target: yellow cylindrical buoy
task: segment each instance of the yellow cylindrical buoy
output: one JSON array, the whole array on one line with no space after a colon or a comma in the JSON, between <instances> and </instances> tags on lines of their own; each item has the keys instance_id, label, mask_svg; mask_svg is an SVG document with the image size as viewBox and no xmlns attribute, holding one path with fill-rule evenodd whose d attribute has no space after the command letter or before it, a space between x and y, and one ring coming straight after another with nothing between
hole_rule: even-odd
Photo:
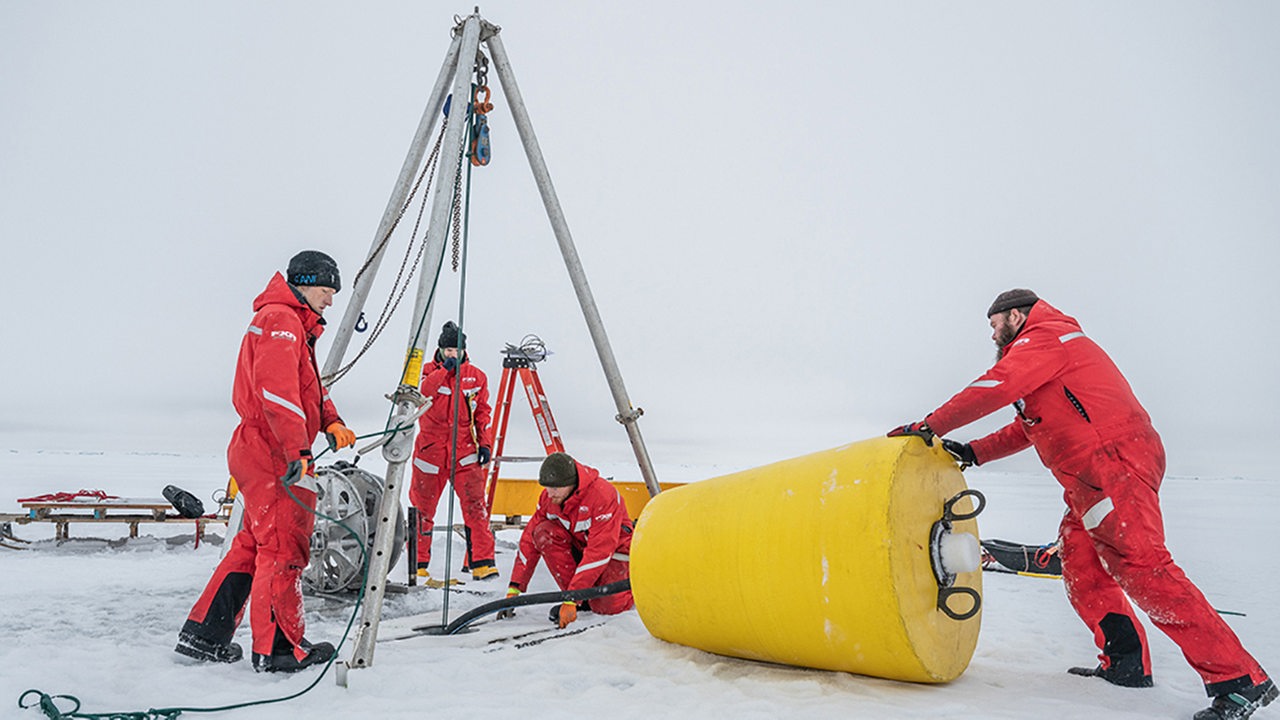
<instances>
[{"instance_id":1,"label":"yellow cylindrical buoy","mask_svg":"<svg viewBox=\"0 0 1280 720\"><path fill-rule=\"evenodd\" d=\"M977 547L978 532L971 503L962 474L937 441L932 448L916 437L877 438L671 489L650 500L636 525L631 554L631 580L637 611L649 632L661 639L723 655L916 682L949 682L966 669L976 645L980 622L981 571L976 562L957 561L955 547ZM968 596L949 600L950 613L939 607L941 586ZM973 617L956 620L972 607Z\"/></svg>"}]
</instances>

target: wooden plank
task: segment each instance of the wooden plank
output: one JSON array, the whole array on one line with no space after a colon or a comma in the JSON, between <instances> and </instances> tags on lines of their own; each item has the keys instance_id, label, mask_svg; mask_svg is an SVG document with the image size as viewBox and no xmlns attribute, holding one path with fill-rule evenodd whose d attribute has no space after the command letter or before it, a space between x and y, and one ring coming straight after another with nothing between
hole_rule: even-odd
<instances>
[{"instance_id":1,"label":"wooden plank","mask_svg":"<svg viewBox=\"0 0 1280 720\"><path fill-rule=\"evenodd\" d=\"M31 519L37 521L60 520L93 521L119 521L123 522L141 519L158 522L163 522L169 519L178 519L182 516L165 514L130 512L108 513L93 513L59 512L46 511Z\"/></svg>"},{"instance_id":2,"label":"wooden plank","mask_svg":"<svg viewBox=\"0 0 1280 720\"><path fill-rule=\"evenodd\" d=\"M142 523L194 523L197 540L203 539L205 527L209 522L227 524L227 519L223 517L212 517L186 518L176 514L168 514L163 512L115 514L54 513L45 508L38 517L24 516L15 516L13 521L22 524L28 524L32 522L51 522L55 524L55 539L60 540L69 539L69 527L71 523L123 523L129 525L129 538L138 538L138 526Z\"/></svg>"}]
</instances>

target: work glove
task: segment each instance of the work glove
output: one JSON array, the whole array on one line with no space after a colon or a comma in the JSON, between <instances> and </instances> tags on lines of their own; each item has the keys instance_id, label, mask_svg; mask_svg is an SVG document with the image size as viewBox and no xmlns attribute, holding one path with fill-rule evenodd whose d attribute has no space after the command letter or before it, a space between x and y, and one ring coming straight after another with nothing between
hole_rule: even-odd
<instances>
[{"instance_id":1,"label":"work glove","mask_svg":"<svg viewBox=\"0 0 1280 720\"><path fill-rule=\"evenodd\" d=\"M979 465L974 451L969 443L963 443L943 438L942 443L943 448L960 464L960 469L962 470L970 466L975 466Z\"/></svg>"},{"instance_id":2,"label":"work glove","mask_svg":"<svg viewBox=\"0 0 1280 720\"><path fill-rule=\"evenodd\" d=\"M483 466L489 464L491 457L491 451L490 447L480 446L477 452L479 464Z\"/></svg>"},{"instance_id":3,"label":"work glove","mask_svg":"<svg viewBox=\"0 0 1280 720\"><path fill-rule=\"evenodd\" d=\"M299 481L304 477L312 473L312 456L309 449L301 451L299 458L289 462L285 473L280 479L285 487L290 487Z\"/></svg>"},{"instance_id":4,"label":"work glove","mask_svg":"<svg viewBox=\"0 0 1280 720\"><path fill-rule=\"evenodd\" d=\"M573 601L566 601L559 606L556 623L561 630L577 619L577 604Z\"/></svg>"},{"instance_id":5,"label":"work glove","mask_svg":"<svg viewBox=\"0 0 1280 720\"><path fill-rule=\"evenodd\" d=\"M335 421L328 426L325 433L330 451L336 451L344 448L353 446L356 441L356 434L339 421Z\"/></svg>"},{"instance_id":6,"label":"work glove","mask_svg":"<svg viewBox=\"0 0 1280 720\"><path fill-rule=\"evenodd\" d=\"M501 610L496 614L496 619L500 620L511 619L515 617L515 607L509 607ZM514 585L510 585L506 594L507 599L518 597L521 593L520 589Z\"/></svg>"},{"instance_id":7,"label":"work glove","mask_svg":"<svg viewBox=\"0 0 1280 720\"><path fill-rule=\"evenodd\" d=\"M930 428L926 421L920 421L901 426L892 430L887 433L887 437L911 436L915 436L919 437L925 441L926 445L932 447L935 434Z\"/></svg>"}]
</instances>

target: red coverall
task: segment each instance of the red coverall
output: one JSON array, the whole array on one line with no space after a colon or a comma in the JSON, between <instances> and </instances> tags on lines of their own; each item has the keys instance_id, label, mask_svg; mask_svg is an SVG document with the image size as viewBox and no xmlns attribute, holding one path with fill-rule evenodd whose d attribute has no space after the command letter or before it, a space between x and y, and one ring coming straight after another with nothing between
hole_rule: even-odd
<instances>
[{"instance_id":1,"label":"red coverall","mask_svg":"<svg viewBox=\"0 0 1280 720\"><path fill-rule=\"evenodd\" d=\"M300 577L309 560L314 516L290 497L281 482L289 462L308 452L320 429L341 420L321 384L314 355L314 343L323 331L323 320L277 272L253 304L255 314L242 341L233 386L233 404L241 419L228 447L228 465L245 502L244 523L188 617L184 629L221 645L230 642L243 613L245 601L251 596L252 651L264 655L292 653L300 661L307 653L298 646L305 633ZM314 476L307 476L292 486L293 495L313 510L316 500Z\"/></svg>"},{"instance_id":2,"label":"red coverall","mask_svg":"<svg viewBox=\"0 0 1280 720\"><path fill-rule=\"evenodd\" d=\"M420 388L423 395L432 402L431 408L420 418L409 496L419 516L417 562L419 567L426 567L431 558L431 537L437 505L449 479L451 458L455 458L454 487L459 500L467 535L466 567L494 566L495 542L489 523L489 513L485 498L485 471L478 461L478 448L492 446L486 374L463 357L457 372L448 370L437 362L425 367ZM459 371L461 375L462 397L456 408L457 431L455 452L451 452L454 434L451 418L455 410L454 394Z\"/></svg>"},{"instance_id":3,"label":"red coverall","mask_svg":"<svg viewBox=\"0 0 1280 720\"><path fill-rule=\"evenodd\" d=\"M1005 427L970 444L977 459L984 463L1007 456L1034 445L1042 461L1063 487L1067 510L1060 526L1064 583L1070 603L1094 634L1104 668L1109 666L1108 650L1140 648L1144 673L1150 676L1151 664L1145 634L1125 595L1146 612L1152 622L1179 646L1187 660L1201 676L1211 697L1262 683L1268 676L1166 550L1158 493L1165 468L1165 451L1148 415L1109 356L1082 332L1078 322L1041 300L1033 306L1020 333L1004 349L997 364L925 419L938 437L1012 403L1019 417Z\"/></svg>"},{"instance_id":4,"label":"red coverall","mask_svg":"<svg viewBox=\"0 0 1280 720\"><path fill-rule=\"evenodd\" d=\"M577 590L605 585L629 578L629 554L633 527L619 492L594 469L575 461L579 480L577 490L560 506L555 505L544 490L540 496L537 509L524 530L510 580L521 592L525 591L540 558L544 560L561 590ZM591 611L601 614L618 614L633 607L632 593L628 591L590 600Z\"/></svg>"}]
</instances>

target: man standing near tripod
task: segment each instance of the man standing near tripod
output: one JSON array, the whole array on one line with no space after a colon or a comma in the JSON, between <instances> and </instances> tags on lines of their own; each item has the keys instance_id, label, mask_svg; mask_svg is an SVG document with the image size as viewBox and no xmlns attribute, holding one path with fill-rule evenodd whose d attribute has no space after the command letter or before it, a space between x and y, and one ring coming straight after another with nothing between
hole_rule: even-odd
<instances>
[{"instance_id":1,"label":"man standing near tripod","mask_svg":"<svg viewBox=\"0 0 1280 720\"><path fill-rule=\"evenodd\" d=\"M319 251L302 251L290 260L286 277L276 273L252 305L255 313L242 340L233 387L233 403L240 419L227 451L229 469L245 501L244 523L182 627L175 652L203 661L237 662L244 652L232 639L250 595L254 669L271 672L293 672L331 659L335 651L331 644L306 641L300 578L309 561L316 495L311 444L323 428L335 449L354 445L356 435L344 425L319 378L314 346L324 327L323 313L341 287L338 267L331 257Z\"/></svg>"},{"instance_id":2,"label":"man standing near tripod","mask_svg":"<svg viewBox=\"0 0 1280 720\"><path fill-rule=\"evenodd\" d=\"M489 523L489 511L485 496L486 468L491 458L492 446L487 381L485 373L471 363L466 352L466 335L450 320L442 328L434 363L425 367L420 387L421 393L432 404L420 418L409 495L418 515L417 576L425 578L429 586L443 586L448 580L434 581L429 574L435 511L452 473L453 488L459 499L467 536L466 566L476 581L491 578L498 574L494 558L495 542Z\"/></svg>"}]
</instances>

